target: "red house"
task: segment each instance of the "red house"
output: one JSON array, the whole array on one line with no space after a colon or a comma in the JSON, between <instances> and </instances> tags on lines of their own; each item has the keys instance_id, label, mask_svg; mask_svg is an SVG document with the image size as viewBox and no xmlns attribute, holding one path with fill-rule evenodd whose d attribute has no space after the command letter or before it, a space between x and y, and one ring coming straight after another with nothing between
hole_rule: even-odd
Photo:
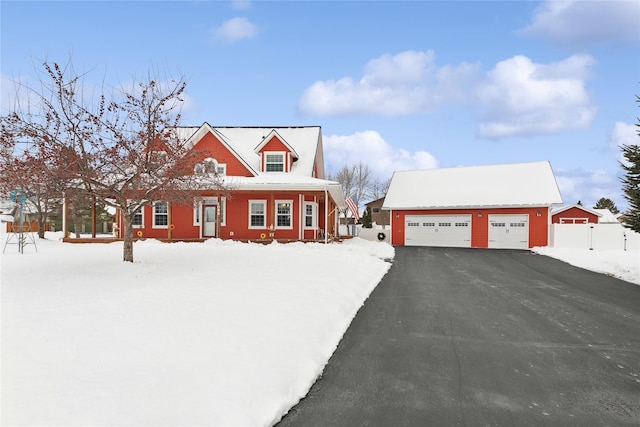
<instances>
[{"instance_id":1,"label":"red house","mask_svg":"<svg viewBox=\"0 0 640 427\"><path fill-rule=\"evenodd\" d=\"M394 172L383 206L390 213L390 231L392 245L526 249L548 244L551 207L563 202L549 161L525 163Z\"/></svg>"},{"instance_id":2,"label":"red house","mask_svg":"<svg viewBox=\"0 0 640 427\"><path fill-rule=\"evenodd\" d=\"M324 240L337 234L338 222L337 208L345 208L341 184L325 180L321 128L317 126L293 127L213 127L206 123L199 127L181 127L177 129L180 138L193 148L210 153L201 168L213 168L233 190L228 197L219 196L215 191L202 191L201 196L190 206L159 202L143 207L134 219L134 236L138 238L150 238L183 240L213 238L248 240L258 240L271 237L282 240Z\"/></svg>"}]
</instances>

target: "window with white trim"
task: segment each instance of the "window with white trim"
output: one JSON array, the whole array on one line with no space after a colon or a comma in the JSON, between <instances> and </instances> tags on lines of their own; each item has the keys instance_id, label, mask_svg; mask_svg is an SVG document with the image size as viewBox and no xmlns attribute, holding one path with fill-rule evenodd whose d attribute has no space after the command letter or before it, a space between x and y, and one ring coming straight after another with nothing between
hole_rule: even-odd
<instances>
[{"instance_id":1,"label":"window with white trim","mask_svg":"<svg viewBox=\"0 0 640 427\"><path fill-rule=\"evenodd\" d=\"M153 228L168 228L168 202L155 202L153 205Z\"/></svg>"},{"instance_id":2,"label":"window with white trim","mask_svg":"<svg viewBox=\"0 0 640 427\"><path fill-rule=\"evenodd\" d=\"M132 219L132 227L135 228L143 228L144 226L144 206L141 206L136 212L133 216Z\"/></svg>"},{"instance_id":3,"label":"window with white trim","mask_svg":"<svg viewBox=\"0 0 640 427\"><path fill-rule=\"evenodd\" d=\"M284 168L285 154L283 153L270 153L265 153L265 172L283 172Z\"/></svg>"},{"instance_id":4,"label":"window with white trim","mask_svg":"<svg viewBox=\"0 0 640 427\"><path fill-rule=\"evenodd\" d=\"M266 200L249 200L249 229L266 229Z\"/></svg>"},{"instance_id":5,"label":"window with white trim","mask_svg":"<svg viewBox=\"0 0 640 427\"><path fill-rule=\"evenodd\" d=\"M317 229L317 203L311 202L304 202L304 229Z\"/></svg>"},{"instance_id":6,"label":"window with white trim","mask_svg":"<svg viewBox=\"0 0 640 427\"><path fill-rule=\"evenodd\" d=\"M292 210L293 200L275 200L276 216L276 223L275 225L277 229L292 229Z\"/></svg>"}]
</instances>

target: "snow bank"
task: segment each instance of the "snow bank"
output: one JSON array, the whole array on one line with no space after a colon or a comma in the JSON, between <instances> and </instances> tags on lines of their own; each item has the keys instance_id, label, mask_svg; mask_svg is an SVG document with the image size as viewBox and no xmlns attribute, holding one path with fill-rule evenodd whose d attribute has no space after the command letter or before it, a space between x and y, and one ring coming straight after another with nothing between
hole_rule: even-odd
<instances>
[{"instance_id":1,"label":"snow bank","mask_svg":"<svg viewBox=\"0 0 640 427\"><path fill-rule=\"evenodd\" d=\"M559 259L575 266L593 271L610 275L635 284L640 284L640 250L625 251L621 250L596 250L568 248L536 247L532 250L537 253Z\"/></svg>"},{"instance_id":2,"label":"snow bank","mask_svg":"<svg viewBox=\"0 0 640 427\"><path fill-rule=\"evenodd\" d=\"M355 314L388 269L395 252L390 245L353 239L340 244L246 244L212 239L204 243L162 243L151 240L135 243L135 263L122 263L122 244L64 244L55 240L37 240L38 252L28 246L22 256L10 246L2 257L2 425L88 426L125 425L193 425L262 426L274 424L306 393L321 372Z\"/></svg>"}]
</instances>

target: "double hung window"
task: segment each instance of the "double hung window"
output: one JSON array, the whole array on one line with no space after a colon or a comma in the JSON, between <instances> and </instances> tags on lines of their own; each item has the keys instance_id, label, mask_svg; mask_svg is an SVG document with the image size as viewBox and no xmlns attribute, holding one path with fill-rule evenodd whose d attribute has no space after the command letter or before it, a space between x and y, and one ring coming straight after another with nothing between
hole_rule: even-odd
<instances>
[{"instance_id":1,"label":"double hung window","mask_svg":"<svg viewBox=\"0 0 640 427\"><path fill-rule=\"evenodd\" d=\"M265 172L284 172L284 160L285 156L284 153L266 153L265 156Z\"/></svg>"},{"instance_id":2,"label":"double hung window","mask_svg":"<svg viewBox=\"0 0 640 427\"><path fill-rule=\"evenodd\" d=\"M276 200L276 228L285 229L292 229L292 200Z\"/></svg>"},{"instance_id":3,"label":"double hung window","mask_svg":"<svg viewBox=\"0 0 640 427\"><path fill-rule=\"evenodd\" d=\"M168 228L168 202L157 202L153 204L153 228Z\"/></svg>"},{"instance_id":4,"label":"double hung window","mask_svg":"<svg viewBox=\"0 0 640 427\"><path fill-rule=\"evenodd\" d=\"M266 228L266 201L262 200L249 200L249 229L262 229Z\"/></svg>"}]
</instances>

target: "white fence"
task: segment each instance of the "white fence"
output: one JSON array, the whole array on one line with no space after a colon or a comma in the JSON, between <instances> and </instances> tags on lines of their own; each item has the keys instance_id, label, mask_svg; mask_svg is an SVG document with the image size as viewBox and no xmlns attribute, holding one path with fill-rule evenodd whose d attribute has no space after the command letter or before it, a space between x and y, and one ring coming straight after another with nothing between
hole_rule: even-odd
<instances>
[{"instance_id":1,"label":"white fence","mask_svg":"<svg viewBox=\"0 0 640 427\"><path fill-rule=\"evenodd\" d=\"M619 224L550 224L550 237L549 246L559 248L581 248L597 250L636 250L640 249L640 234Z\"/></svg>"}]
</instances>

